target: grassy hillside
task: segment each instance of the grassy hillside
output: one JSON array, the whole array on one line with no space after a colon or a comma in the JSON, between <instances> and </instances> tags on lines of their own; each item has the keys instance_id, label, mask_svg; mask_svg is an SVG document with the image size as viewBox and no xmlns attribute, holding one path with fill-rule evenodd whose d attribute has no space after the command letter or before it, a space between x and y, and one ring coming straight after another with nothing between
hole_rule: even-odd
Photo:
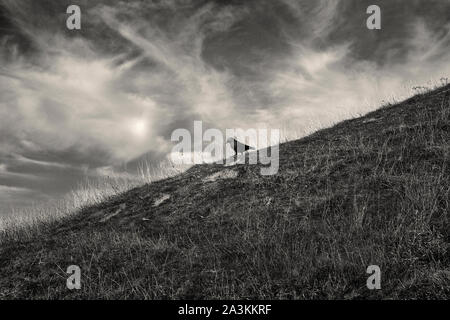
<instances>
[{"instance_id":1,"label":"grassy hillside","mask_svg":"<svg viewBox=\"0 0 450 320\"><path fill-rule=\"evenodd\" d=\"M450 167L450 85L412 98L399 104L384 107L363 117L346 121L302 139L280 145L280 170L276 176L261 176L257 165L242 165L226 167L218 165L199 165L180 175L130 190L99 205L86 208L80 212L52 223L44 224L31 232L10 231L3 234L0 250L0 298L164 298L276 298L314 299L325 298L354 299L365 298L450 298L450 230L449 225ZM70 291L66 287L66 268L71 264L80 265L82 273L82 289ZM381 268L382 290L369 291L366 286L366 268L373 263Z\"/></svg>"}]
</instances>

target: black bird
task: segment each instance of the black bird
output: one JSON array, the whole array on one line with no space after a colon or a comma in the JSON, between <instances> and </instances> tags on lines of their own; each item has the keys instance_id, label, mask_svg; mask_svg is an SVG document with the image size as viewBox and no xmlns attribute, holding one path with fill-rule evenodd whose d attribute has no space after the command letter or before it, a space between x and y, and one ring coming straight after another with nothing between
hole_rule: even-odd
<instances>
[{"instance_id":1,"label":"black bird","mask_svg":"<svg viewBox=\"0 0 450 320\"><path fill-rule=\"evenodd\" d=\"M227 141L227 143L229 143L237 155L237 154L242 153L249 150L254 150L254 148L245 144L242 143L233 138L229 138Z\"/></svg>"}]
</instances>

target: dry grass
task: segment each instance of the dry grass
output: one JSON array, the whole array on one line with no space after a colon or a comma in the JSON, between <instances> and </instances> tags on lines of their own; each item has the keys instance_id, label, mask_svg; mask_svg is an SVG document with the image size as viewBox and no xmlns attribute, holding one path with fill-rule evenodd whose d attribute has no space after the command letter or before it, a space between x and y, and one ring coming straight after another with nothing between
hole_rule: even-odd
<instances>
[{"instance_id":1,"label":"dry grass","mask_svg":"<svg viewBox=\"0 0 450 320\"><path fill-rule=\"evenodd\" d=\"M167 159L157 165L153 165L147 162L143 162L138 166L138 175L124 174L113 174L93 179L86 178L71 192L62 198L46 203L42 203L36 204L30 207L14 211L7 216L0 217L0 242L5 239L30 237L39 233L39 229L44 228L54 222L78 213L82 209L90 206L97 205L111 198L129 190L146 184L165 179L183 172L189 168L186 166L176 166Z\"/></svg>"},{"instance_id":2,"label":"dry grass","mask_svg":"<svg viewBox=\"0 0 450 320\"><path fill-rule=\"evenodd\" d=\"M433 91L426 91L399 104L386 106L363 117L342 122L331 128L321 130L305 138L280 145L280 170L275 176L260 176L258 166L239 165L232 168L238 173L236 178L207 181L203 180L226 169L218 164L196 166L182 174L129 190L98 204L86 207L78 213L56 221L24 237L5 237L0 252L0 298L172 299L197 298L320 299L448 299L450 295L450 227L449 223L450 169L450 85ZM71 291L65 288L65 269L72 264L80 265L82 272L82 289ZM382 276L382 290L371 291L366 288L366 267L372 264L380 265ZM157 207L153 204L164 195L171 195Z\"/></svg>"}]
</instances>

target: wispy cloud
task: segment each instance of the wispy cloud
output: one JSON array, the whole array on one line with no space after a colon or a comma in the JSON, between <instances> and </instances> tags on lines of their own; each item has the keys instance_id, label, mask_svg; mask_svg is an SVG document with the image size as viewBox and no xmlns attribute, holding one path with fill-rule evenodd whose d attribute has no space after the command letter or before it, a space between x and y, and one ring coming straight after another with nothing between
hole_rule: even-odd
<instances>
[{"instance_id":1,"label":"wispy cloud","mask_svg":"<svg viewBox=\"0 0 450 320\"><path fill-rule=\"evenodd\" d=\"M171 151L170 132L179 127L191 128L194 120L203 120L206 126L222 129L259 127L280 128L303 131L375 108L384 101L409 95L412 86L450 75L450 25L443 14L450 5L443 2L433 10L423 12L417 9L424 1L418 1L400 12L390 1L382 1L383 15L383 30L371 32L365 28L365 2L329 0L311 1L247 1L240 3L181 1L82 1L82 31L65 30L66 3L55 1L48 2L0 0L0 9L6 13L9 25L0 32L0 160L9 155L7 166L2 171L4 175L22 172L35 177L50 174L48 170L61 170L68 175L54 175L53 179L66 179L67 186L84 174L101 175L105 170L148 154L156 160Z\"/></svg>"}]
</instances>

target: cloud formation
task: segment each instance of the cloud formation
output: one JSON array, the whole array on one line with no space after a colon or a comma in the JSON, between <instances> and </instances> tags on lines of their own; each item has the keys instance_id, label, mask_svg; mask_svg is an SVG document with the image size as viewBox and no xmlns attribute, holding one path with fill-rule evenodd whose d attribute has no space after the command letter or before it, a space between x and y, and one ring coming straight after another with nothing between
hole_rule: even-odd
<instances>
[{"instance_id":1,"label":"cloud formation","mask_svg":"<svg viewBox=\"0 0 450 320\"><path fill-rule=\"evenodd\" d=\"M450 25L444 13L449 11L450 4L444 0L405 2L379 0L382 11L382 30L370 31L365 28L367 1L322 0L318 1L178 1L78 1L82 11L82 31L70 31L65 28L66 9L70 1L50 1L0 0L0 14L5 20L0 29L0 185L3 189L2 203L20 203L21 188L46 196L69 190L84 175L101 175L104 169L135 162L145 156L154 162L162 158L171 150L170 133L177 128L191 129L194 120L202 120L206 126L224 130L228 128L280 128L294 136L355 114L366 112L393 98L401 98L411 94L411 87L450 75ZM4 196L14 193L20 196Z\"/></svg>"}]
</instances>

